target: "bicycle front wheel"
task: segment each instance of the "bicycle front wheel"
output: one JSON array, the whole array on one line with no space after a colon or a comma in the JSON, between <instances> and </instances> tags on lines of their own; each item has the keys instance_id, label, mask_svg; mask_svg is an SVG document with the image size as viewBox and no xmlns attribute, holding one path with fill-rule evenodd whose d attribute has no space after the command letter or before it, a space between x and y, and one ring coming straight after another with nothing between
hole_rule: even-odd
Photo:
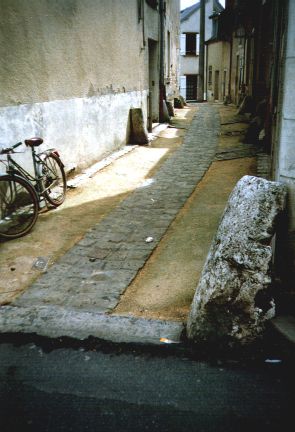
<instances>
[{"instance_id":1,"label":"bicycle front wheel","mask_svg":"<svg viewBox=\"0 0 295 432\"><path fill-rule=\"evenodd\" d=\"M44 195L45 199L52 205L56 207L60 205L64 202L66 193L66 177L64 169L62 164L59 158L53 154L48 154L43 161L42 172L43 177Z\"/></svg>"},{"instance_id":2,"label":"bicycle front wheel","mask_svg":"<svg viewBox=\"0 0 295 432\"><path fill-rule=\"evenodd\" d=\"M8 175L4 175L0 177L0 237L7 239L12 239L20 237L28 233L34 225L38 216L38 199L35 190L26 180L21 177Z\"/></svg>"}]
</instances>

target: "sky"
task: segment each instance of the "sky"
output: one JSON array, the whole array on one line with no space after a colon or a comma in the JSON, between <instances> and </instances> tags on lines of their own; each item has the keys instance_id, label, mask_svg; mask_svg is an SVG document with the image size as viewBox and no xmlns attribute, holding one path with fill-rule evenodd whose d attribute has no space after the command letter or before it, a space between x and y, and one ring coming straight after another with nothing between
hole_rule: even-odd
<instances>
[{"instance_id":1,"label":"sky","mask_svg":"<svg viewBox=\"0 0 295 432\"><path fill-rule=\"evenodd\" d=\"M180 0L180 9L182 10L198 2L198 0ZM220 3L223 7L225 3L225 0L219 0Z\"/></svg>"}]
</instances>

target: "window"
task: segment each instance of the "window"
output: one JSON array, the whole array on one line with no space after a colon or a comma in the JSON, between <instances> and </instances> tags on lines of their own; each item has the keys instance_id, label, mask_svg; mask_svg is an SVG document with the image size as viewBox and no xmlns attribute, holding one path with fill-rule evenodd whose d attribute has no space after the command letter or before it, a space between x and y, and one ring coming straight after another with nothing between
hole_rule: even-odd
<instances>
[{"instance_id":1,"label":"window","mask_svg":"<svg viewBox=\"0 0 295 432\"><path fill-rule=\"evenodd\" d=\"M181 55L199 55L199 44L200 40L199 35L198 33L182 33L180 39L180 51Z\"/></svg>"},{"instance_id":2,"label":"window","mask_svg":"<svg viewBox=\"0 0 295 432\"><path fill-rule=\"evenodd\" d=\"M209 66L208 75L208 86L211 86L212 84L212 66Z\"/></svg>"},{"instance_id":3,"label":"window","mask_svg":"<svg viewBox=\"0 0 295 432\"><path fill-rule=\"evenodd\" d=\"M196 33L187 33L186 36L186 55L191 54L196 54Z\"/></svg>"}]
</instances>

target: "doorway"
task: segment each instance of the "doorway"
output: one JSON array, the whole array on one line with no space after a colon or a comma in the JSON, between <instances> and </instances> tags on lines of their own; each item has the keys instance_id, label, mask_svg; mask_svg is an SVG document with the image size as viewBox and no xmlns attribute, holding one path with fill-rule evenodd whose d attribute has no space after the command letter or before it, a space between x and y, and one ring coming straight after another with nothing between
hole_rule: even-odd
<instances>
[{"instance_id":1,"label":"doorway","mask_svg":"<svg viewBox=\"0 0 295 432\"><path fill-rule=\"evenodd\" d=\"M214 100L219 100L219 72L217 69L215 72L214 89Z\"/></svg>"},{"instance_id":2,"label":"doorway","mask_svg":"<svg viewBox=\"0 0 295 432\"><path fill-rule=\"evenodd\" d=\"M189 100L197 100L197 75L187 75L186 78L186 99Z\"/></svg>"},{"instance_id":3,"label":"doorway","mask_svg":"<svg viewBox=\"0 0 295 432\"><path fill-rule=\"evenodd\" d=\"M223 88L222 93L223 101L225 100L226 92L226 83L227 73L228 72L224 71L223 76Z\"/></svg>"},{"instance_id":4,"label":"doorway","mask_svg":"<svg viewBox=\"0 0 295 432\"><path fill-rule=\"evenodd\" d=\"M152 124L159 121L159 77L157 72L158 70L158 54L157 56L158 45L156 41L149 39L148 42L148 75L149 89L147 105L147 128L150 133L152 130Z\"/></svg>"}]
</instances>

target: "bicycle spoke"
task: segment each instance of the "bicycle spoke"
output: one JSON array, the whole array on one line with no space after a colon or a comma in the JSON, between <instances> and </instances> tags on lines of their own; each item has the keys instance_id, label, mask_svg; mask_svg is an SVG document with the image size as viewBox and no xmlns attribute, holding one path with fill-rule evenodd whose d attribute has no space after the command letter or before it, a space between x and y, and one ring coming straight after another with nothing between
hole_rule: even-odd
<instances>
[{"instance_id":1,"label":"bicycle spoke","mask_svg":"<svg viewBox=\"0 0 295 432\"><path fill-rule=\"evenodd\" d=\"M49 155L44 159L43 174L44 195L48 202L55 206L61 205L64 200L66 191L66 183L65 174L62 166L58 158L53 155Z\"/></svg>"},{"instance_id":2,"label":"bicycle spoke","mask_svg":"<svg viewBox=\"0 0 295 432\"><path fill-rule=\"evenodd\" d=\"M0 206L1 210L0 219L0 236L14 238L24 234L32 227L36 220L38 211L36 198L31 186L26 183L25 181L8 176L3 176L0 180Z\"/></svg>"}]
</instances>

